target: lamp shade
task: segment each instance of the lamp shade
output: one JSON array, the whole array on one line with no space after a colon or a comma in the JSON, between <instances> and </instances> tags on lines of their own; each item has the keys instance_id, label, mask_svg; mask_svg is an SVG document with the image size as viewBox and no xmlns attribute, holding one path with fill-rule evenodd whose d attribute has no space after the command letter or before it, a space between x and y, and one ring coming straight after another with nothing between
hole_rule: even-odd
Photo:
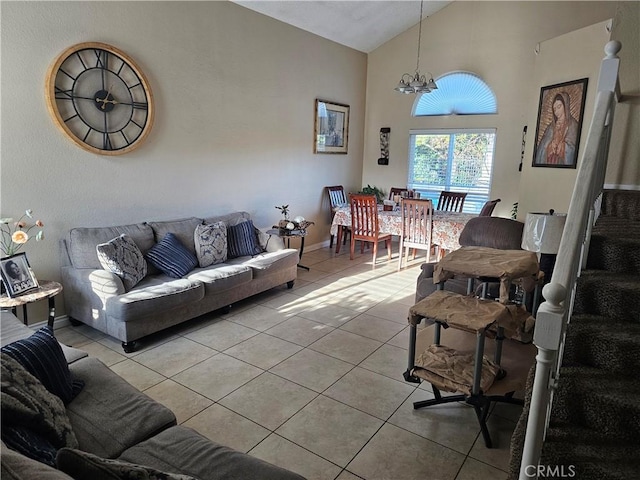
<instances>
[{"instance_id":1,"label":"lamp shade","mask_svg":"<svg viewBox=\"0 0 640 480\"><path fill-rule=\"evenodd\" d=\"M557 254L565 223L566 218L566 214L534 213L528 213L526 217L523 233L521 247L526 250L543 254Z\"/></svg>"}]
</instances>

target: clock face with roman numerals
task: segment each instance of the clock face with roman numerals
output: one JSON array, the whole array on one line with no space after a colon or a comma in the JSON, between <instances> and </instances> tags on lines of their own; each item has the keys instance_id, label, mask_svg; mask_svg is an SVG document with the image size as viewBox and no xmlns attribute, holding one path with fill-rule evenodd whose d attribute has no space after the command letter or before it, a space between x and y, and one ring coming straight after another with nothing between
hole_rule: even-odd
<instances>
[{"instance_id":1,"label":"clock face with roman numerals","mask_svg":"<svg viewBox=\"0 0 640 480\"><path fill-rule=\"evenodd\" d=\"M48 108L57 126L74 142L85 150L104 155L117 155L129 152L140 145L150 131L154 118L153 98L148 82L141 70L128 55L114 47L103 43L88 42L75 45L64 51L51 66L47 75L46 96Z\"/></svg>"}]
</instances>

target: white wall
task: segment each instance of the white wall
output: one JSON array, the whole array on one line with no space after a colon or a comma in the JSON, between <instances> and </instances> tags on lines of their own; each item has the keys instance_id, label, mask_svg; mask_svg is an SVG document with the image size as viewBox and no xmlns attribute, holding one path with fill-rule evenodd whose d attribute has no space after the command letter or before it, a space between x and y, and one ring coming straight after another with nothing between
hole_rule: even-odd
<instances>
[{"instance_id":1,"label":"white wall","mask_svg":"<svg viewBox=\"0 0 640 480\"><path fill-rule=\"evenodd\" d=\"M532 85L528 92L531 104L538 102L541 87L584 78L588 79L585 102L582 133L578 150L578 162L586 144L590 121L593 115L600 64L604 55L603 46L611 39L606 27L609 22L602 22L540 43L539 52L535 60ZM578 169L543 167L532 167L532 160L525 162L521 177L518 217L523 220L528 212L545 212L551 209L565 214L568 210ZM529 134L525 152L525 159L532 159L536 135L537 108L530 111L528 122L532 127Z\"/></svg>"},{"instance_id":2,"label":"white wall","mask_svg":"<svg viewBox=\"0 0 640 480\"><path fill-rule=\"evenodd\" d=\"M292 213L317 221L306 241L308 246L329 240L329 215L323 204L325 185L343 184L351 190L361 184L366 71L366 55L282 23L229 2L1 2L1 97L0 202L1 216L18 216L28 207L45 223L46 241L29 243L25 250L38 278L59 280L58 240L72 227L116 225L141 221L210 215L235 210L249 210L259 226L271 227L281 217L274 205L290 204ZM65 48L84 41L100 41L114 45L132 56L149 78L157 106L155 125L144 145L128 155L110 157L91 154L74 145L61 134L49 116L44 99L45 74L50 63ZM351 106L348 155L313 155L314 102L317 97ZM40 316L29 313L34 322L46 318L41 308Z\"/></svg>"},{"instance_id":3,"label":"white wall","mask_svg":"<svg viewBox=\"0 0 640 480\"><path fill-rule=\"evenodd\" d=\"M519 200L520 175L519 168L523 125L528 125L527 144L531 143L535 130L530 120L532 112L537 112L537 95L532 103L531 91L540 87L532 85L536 43L614 17L618 2L460 2L456 1L423 22L420 69L436 76L455 70L469 70L481 76L497 96L499 114L480 116L410 117L415 96L401 95L393 90L403 72L413 72L415 67L418 30L416 26L388 42L369 55L363 182L386 188L405 185L407 181L408 135L411 128L472 128L497 127L497 137L491 198L501 198L494 215L509 216L513 203ZM391 127L389 166L378 166L380 127ZM531 155L524 157L524 165L531 163Z\"/></svg>"},{"instance_id":4,"label":"white wall","mask_svg":"<svg viewBox=\"0 0 640 480\"><path fill-rule=\"evenodd\" d=\"M640 135L636 132L640 132L640 1L632 2L618 2L613 24L612 39L621 41L619 80L621 94L627 98L616 106L607 171L605 178L605 187L640 190Z\"/></svg>"}]
</instances>

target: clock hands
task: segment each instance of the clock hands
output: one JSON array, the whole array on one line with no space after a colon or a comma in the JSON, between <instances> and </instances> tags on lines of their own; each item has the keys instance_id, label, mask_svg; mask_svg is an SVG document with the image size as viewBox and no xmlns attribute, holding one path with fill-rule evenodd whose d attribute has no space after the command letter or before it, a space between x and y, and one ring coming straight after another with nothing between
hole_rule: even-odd
<instances>
[{"instance_id":1,"label":"clock hands","mask_svg":"<svg viewBox=\"0 0 640 480\"><path fill-rule=\"evenodd\" d=\"M106 92L105 98L100 98L96 97L95 99L96 103L101 102L102 102L102 106L100 108L105 111L107 104L111 104L115 105L118 104L118 101L114 99L110 92L112 92L111 91L113 87L113 83ZM98 92L99 95L102 92ZM111 96L111 99L108 98Z\"/></svg>"}]
</instances>

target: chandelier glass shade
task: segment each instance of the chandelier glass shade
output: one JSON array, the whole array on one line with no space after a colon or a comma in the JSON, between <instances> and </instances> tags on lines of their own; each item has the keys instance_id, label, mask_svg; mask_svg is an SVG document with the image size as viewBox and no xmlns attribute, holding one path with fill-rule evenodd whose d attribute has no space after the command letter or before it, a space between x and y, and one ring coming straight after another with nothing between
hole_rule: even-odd
<instances>
[{"instance_id":1,"label":"chandelier glass shade","mask_svg":"<svg viewBox=\"0 0 640 480\"><path fill-rule=\"evenodd\" d=\"M422 26L423 0L421 0L420 14L419 33L417 55L416 69L414 74L404 73L394 90L406 94L415 94L428 93L438 88L430 72L428 76L420 74L419 68L420 58L420 50Z\"/></svg>"}]
</instances>

